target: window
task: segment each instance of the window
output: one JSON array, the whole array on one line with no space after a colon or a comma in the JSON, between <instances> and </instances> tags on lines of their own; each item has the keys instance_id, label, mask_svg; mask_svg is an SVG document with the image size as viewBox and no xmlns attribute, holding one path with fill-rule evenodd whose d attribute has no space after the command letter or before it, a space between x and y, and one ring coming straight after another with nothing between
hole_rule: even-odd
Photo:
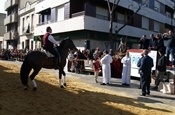
<instances>
[{"instance_id":1,"label":"window","mask_svg":"<svg viewBox=\"0 0 175 115\"><path fill-rule=\"evenodd\" d=\"M171 13L167 11L166 12L166 16L170 18L171 18Z\"/></svg>"},{"instance_id":2,"label":"window","mask_svg":"<svg viewBox=\"0 0 175 115\"><path fill-rule=\"evenodd\" d=\"M24 42L22 42L22 49L24 49Z\"/></svg>"},{"instance_id":3,"label":"window","mask_svg":"<svg viewBox=\"0 0 175 115\"><path fill-rule=\"evenodd\" d=\"M58 7L57 10L57 21L61 21L64 20L64 7L62 6L63 7Z\"/></svg>"},{"instance_id":4,"label":"window","mask_svg":"<svg viewBox=\"0 0 175 115\"><path fill-rule=\"evenodd\" d=\"M31 50L33 50L33 41L31 41Z\"/></svg>"},{"instance_id":5,"label":"window","mask_svg":"<svg viewBox=\"0 0 175 115\"><path fill-rule=\"evenodd\" d=\"M50 15L44 15L44 23L48 23L50 20Z\"/></svg>"},{"instance_id":6,"label":"window","mask_svg":"<svg viewBox=\"0 0 175 115\"><path fill-rule=\"evenodd\" d=\"M31 17L31 26L35 25L33 24L34 22L34 14L32 14Z\"/></svg>"},{"instance_id":7,"label":"window","mask_svg":"<svg viewBox=\"0 0 175 115\"><path fill-rule=\"evenodd\" d=\"M160 12L160 3L158 1L154 1L156 2L153 4L155 4L154 9L155 10L158 12Z\"/></svg>"},{"instance_id":8,"label":"window","mask_svg":"<svg viewBox=\"0 0 175 115\"><path fill-rule=\"evenodd\" d=\"M107 20L108 20L108 10L100 7L96 7L96 17L100 19Z\"/></svg>"},{"instance_id":9,"label":"window","mask_svg":"<svg viewBox=\"0 0 175 115\"><path fill-rule=\"evenodd\" d=\"M25 18L22 18L22 31L24 31L25 22Z\"/></svg>"},{"instance_id":10,"label":"window","mask_svg":"<svg viewBox=\"0 0 175 115\"><path fill-rule=\"evenodd\" d=\"M142 17L142 28L143 28L148 30L149 28L149 19L145 17Z\"/></svg>"},{"instance_id":11,"label":"window","mask_svg":"<svg viewBox=\"0 0 175 115\"><path fill-rule=\"evenodd\" d=\"M39 23L40 25L43 21L42 22L43 18L42 20L42 15L39 15Z\"/></svg>"},{"instance_id":12,"label":"window","mask_svg":"<svg viewBox=\"0 0 175 115\"><path fill-rule=\"evenodd\" d=\"M160 23L156 21L154 21L154 31L159 32L160 30Z\"/></svg>"},{"instance_id":13,"label":"window","mask_svg":"<svg viewBox=\"0 0 175 115\"><path fill-rule=\"evenodd\" d=\"M29 16L26 17L26 22L27 24L25 25L29 25L30 23Z\"/></svg>"},{"instance_id":14,"label":"window","mask_svg":"<svg viewBox=\"0 0 175 115\"><path fill-rule=\"evenodd\" d=\"M56 20L56 8L52 8L51 11L51 22L55 22Z\"/></svg>"},{"instance_id":15,"label":"window","mask_svg":"<svg viewBox=\"0 0 175 115\"><path fill-rule=\"evenodd\" d=\"M125 14L119 13L115 14L117 15L117 22L118 22L122 23L127 22L127 16L126 18Z\"/></svg>"},{"instance_id":16,"label":"window","mask_svg":"<svg viewBox=\"0 0 175 115\"><path fill-rule=\"evenodd\" d=\"M142 0L142 4L144 4L144 6L149 7L149 0Z\"/></svg>"}]
</instances>

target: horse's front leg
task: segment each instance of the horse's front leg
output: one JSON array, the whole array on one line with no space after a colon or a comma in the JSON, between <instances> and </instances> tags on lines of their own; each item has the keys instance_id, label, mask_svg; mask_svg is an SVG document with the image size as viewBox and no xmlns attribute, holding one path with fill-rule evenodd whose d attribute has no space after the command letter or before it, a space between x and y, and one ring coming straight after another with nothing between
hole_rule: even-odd
<instances>
[{"instance_id":1,"label":"horse's front leg","mask_svg":"<svg viewBox=\"0 0 175 115\"><path fill-rule=\"evenodd\" d=\"M62 83L62 79L63 69L59 69L59 79L58 83L59 81L59 86L60 88L64 88Z\"/></svg>"},{"instance_id":2,"label":"horse's front leg","mask_svg":"<svg viewBox=\"0 0 175 115\"><path fill-rule=\"evenodd\" d=\"M62 76L63 74L63 79L62 77L63 81L63 85L66 86L67 86L66 81L66 74L64 70Z\"/></svg>"}]
</instances>

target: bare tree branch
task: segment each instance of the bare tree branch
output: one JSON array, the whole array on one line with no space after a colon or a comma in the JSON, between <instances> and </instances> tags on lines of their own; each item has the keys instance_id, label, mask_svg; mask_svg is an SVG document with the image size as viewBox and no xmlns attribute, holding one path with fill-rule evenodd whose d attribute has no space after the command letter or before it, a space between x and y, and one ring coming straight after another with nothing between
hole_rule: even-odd
<instances>
[{"instance_id":1,"label":"bare tree branch","mask_svg":"<svg viewBox=\"0 0 175 115\"><path fill-rule=\"evenodd\" d=\"M120 0L117 0L117 3L116 0L114 0L112 4L112 8L111 9L110 2L109 0L107 0L107 1L109 12L110 14L110 12L113 13L113 12L117 6L119 4Z\"/></svg>"},{"instance_id":2,"label":"bare tree branch","mask_svg":"<svg viewBox=\"0 0 175 115\"><path fill-rule=\"evenodd\" d=\"M113 14L120 1L121 0L113 0L112 4L111 2L110 4L110 0L106 0L107 2L109 12L110 16L109 25L109 32L110 44L110 48L113 49L114 49L115 38L113 34ZM129 17L128 21L123 24L116 32L116 37L118 35L119 31L120 31L127 25L130 20L132 20L133 17L140 11L142 6L146 4L148 0L146 0L141 4L139 4L138 8L133 14L131 17Z\"/></svg>"},{"instance_id":3,"label":"bare tree branch","mask_svg":"<svg viewBox=\"0 0 175 115\"><path fill-rule=\"evenodd\" d=\"M131 17L129 17L128 21L130 21L141 9L146 3L148 0L146 0L144 3L140 4L138 8L133 14ZM119 28L116 32L116 34L118 34L120 30L121 31L128 23L127 21L124 25Z\"/></svg>"},{"instance_id":4,"label":"bare tree branch","mask_svg":"<svg viewBox=\"0 0 175 115\"><path fill-rule=\"evenodd\" d=\"M108 7L109 11L110 14L111 10L111 9L109 0L107 0Z\"/></svg>"},{"instance_id":5,"label":"bare tree branch","mask_svg":"<svg viewBox=\"0 0 175 115\"><path fill-rule=\"evenodd\" d=\"M117 3L116 2L113 10L115 10L115 9L118 5L120 1L121 0L118 0Z\"/></svg>"}]
</instances>

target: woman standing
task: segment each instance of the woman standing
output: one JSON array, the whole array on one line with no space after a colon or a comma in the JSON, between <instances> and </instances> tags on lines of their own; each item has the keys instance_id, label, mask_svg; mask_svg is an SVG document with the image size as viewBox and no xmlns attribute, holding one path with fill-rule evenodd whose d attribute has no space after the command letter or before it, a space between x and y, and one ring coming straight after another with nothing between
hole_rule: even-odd
<instances>
[{"instance_id":1,"label":"woman standing","mask_svg":"<svg viewBox=\"0 0 175 115\"><path fill-rule=\"evenodd\" d=\"M99 74L100 71L101 73L101 69L100 58L98 57L96 57L93 63L93 68L94 72L95 82L98 83L98 79L97 81Z\"/></svg>"},{"instance_id":2,"label":"woman standing","mask_svg":"<svg viewBox=\"0 0 175 115\"><path fill-rule=\"evenodd\" d=\"M121 61L123 64L122 77L122 85L129 86L130 84L130 79L131 65L131 58L128 51L127 51L125 56L123 57Z\"/></svg>"}]
</instances>

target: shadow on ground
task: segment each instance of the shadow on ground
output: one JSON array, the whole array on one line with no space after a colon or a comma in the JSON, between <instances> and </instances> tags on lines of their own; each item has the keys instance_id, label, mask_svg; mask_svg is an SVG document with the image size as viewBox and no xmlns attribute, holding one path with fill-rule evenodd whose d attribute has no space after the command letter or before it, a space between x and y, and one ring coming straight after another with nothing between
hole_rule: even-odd
<instances>
[{"instance_id":1,"label":"shadow on ground","mask_svg":"<svg viewBox=\"0 0 175 115\"><path fill-rule=\"evenodd\" d=\"M39 81L37 80L38 87L39 87L37 91L36 92L32 91L32 87L27 91L23 91L19 76L19 72L13 72L15 71L9 69L2 66L0 66L0 112L3 115L13 114L14 115L26 115L30 114L35 115L41 114L50 115L62 114L67 115L114 115L112 114L121 115L137 115L131 111L126 110L123 108L119 108L118 105L129 106L127 105L132 106L136 108L139 108L149 110L156 110L162 112L166 112L171 113L171 111L154 107L149 107L142 103L143 99L134 99L115 95L105 94L107 93L92 92L84 89L80 87L81 88L76 88L69 86L68 88L62 89L61 89L46 82ZM161 103L153 100L154 99L149 99L150 104L151 103ZM112 102L114 106L108 105Z\"/></svg>"}]
</instances>

